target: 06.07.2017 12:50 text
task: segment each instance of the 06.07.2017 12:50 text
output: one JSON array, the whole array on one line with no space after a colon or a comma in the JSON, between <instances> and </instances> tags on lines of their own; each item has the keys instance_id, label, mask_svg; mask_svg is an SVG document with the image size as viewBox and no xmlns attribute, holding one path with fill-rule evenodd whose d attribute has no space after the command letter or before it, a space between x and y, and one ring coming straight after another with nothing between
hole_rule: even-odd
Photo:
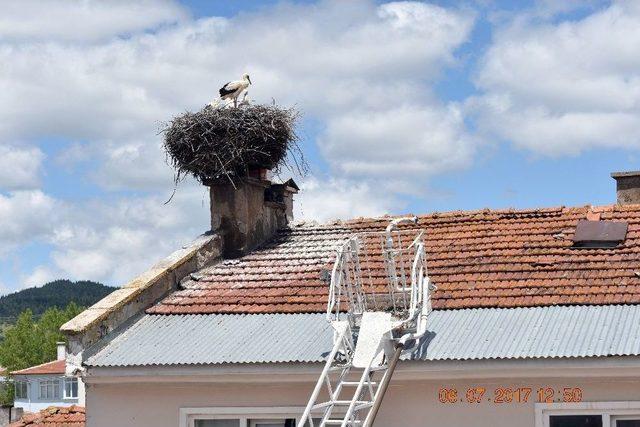
<instances>
[{"instance_id":1,"label":"06.07.2017 12:50 text","mask_svg":"<svg viewBox=\"0 0 640 427\"><path fill-rule=\"evenodd\" d=\"M536 388L528 387L498 387L492 390L482 387L470 387L462 390L463 394L459 393L458 388L440 388L438 391L438 401L443 404L454 404L458 403L477 404L483 403L502 404L522 404L530 402L541 403L551 403L555 402L576 403L582 401L582 389L578 387L564 387L557 389L553 387L540 387Z\"/></svg>"}]
</instances>

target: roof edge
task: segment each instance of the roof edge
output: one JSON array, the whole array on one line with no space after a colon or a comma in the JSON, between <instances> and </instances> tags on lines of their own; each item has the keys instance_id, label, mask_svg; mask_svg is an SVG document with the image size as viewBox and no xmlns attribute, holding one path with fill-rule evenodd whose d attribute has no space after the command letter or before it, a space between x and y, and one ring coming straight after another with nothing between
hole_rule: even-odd
<instances>
[{"instance_id":1,"label":"roof edge","mask_svg":"<svg viewBox=\"0 0 640 427\"><path fill-rule=\"evenodd\" d=\"M610 356L608 357L573 357L546 359L487 359L422 361L408 360L399 362L394 380L434 380L438 379L537 378L552 376L563 378L640 377L640 356ZM267 363L243 364L142 366L124 367L90 367L88 375L83 379L87 384L108 383L160 383L170 381L179 381L193 383L227 383L234 382L261 383L291 381L308 381L316 379L323 362Z\"/></svg>"},{"instance_id":2,"label":"roof edge","mask_svg":"<svg viewBox=\"0 0 640 427\"><path fill-rule=\"evenodd\" d=\"M45 373L39 372L29 372L49 365L57 364L55 363L65 362L62 360L56 360L47 362L19 370L9 372L12 375L35 375L58 374L65 374L65 369L63 365L62 371L58 372L49 372Z\"/></svg>"}]
</instances>

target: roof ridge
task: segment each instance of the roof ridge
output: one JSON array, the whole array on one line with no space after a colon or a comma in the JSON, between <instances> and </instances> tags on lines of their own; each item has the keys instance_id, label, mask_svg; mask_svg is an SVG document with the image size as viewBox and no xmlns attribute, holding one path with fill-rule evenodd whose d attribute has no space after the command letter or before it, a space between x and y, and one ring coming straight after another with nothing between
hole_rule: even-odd
<instances>
[{"instance_id":1,"label":"roof ridge","mask_svg":"<svg viewBox=\"0 0 640 427\"><path fill-rule=\"evenodd\" d=\"M426 213L414 214L409 212L401 214L387 214L367 217L363 216L355 217L347 219L333 219L322 222L314 220L306 220L295 221L289 225L291 230L310 229L320 229L328 227L343 226L348 226L354 223L366 221L382 221L400 217L415 216L419 218L440 217L468 217L483 214L533 214L537 213L546 214L585 210L585 211L592 210L596 212L627 211L640 210L640 205L631 206L620 206L616 204L594 205L587 204L583 205L565 206L566 205L544 207L528 208L516 208L512 207L502 208L487 208L464 210L438 211L434 211Z\"/></svg>"},{"instance_id":2,"label":"roof ridge","mask_svg":"<svg viewBox=\"0 0 640 427\"><path fill-rule=\"evenodd\" d=\"M15 371L12 371L11 374L20 374L25 372L31 370L38 368L43 367L47 365L51 365L55 363L64 362L66 365L66 361L63 359L59 359L55 360L32 366Z\"/></svg>"}]
</instances>

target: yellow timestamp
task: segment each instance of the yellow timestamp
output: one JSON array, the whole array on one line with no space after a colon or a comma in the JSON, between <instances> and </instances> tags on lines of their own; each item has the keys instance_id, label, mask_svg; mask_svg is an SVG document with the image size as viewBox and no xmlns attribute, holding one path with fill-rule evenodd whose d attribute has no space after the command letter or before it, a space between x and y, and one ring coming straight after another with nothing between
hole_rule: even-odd
<instances>
[{"instance_id":1,"label":"yellow timestamp","mask_svg":"<svg viewBox=\"0 0 640 427\"><path fill-rule=\"evenodd\" d=\"M558 389L551 387L499 387L489 390L484 387L469 387L460 391L456 388L438 388L438 401L443 404L455 404L459 403L476 404L486 403L495 404L522 404L530 402L541 403L551 403L555 402L576 403L582 401L582 389L578 387L563 387Z\"/></svg>"}]
</instances>

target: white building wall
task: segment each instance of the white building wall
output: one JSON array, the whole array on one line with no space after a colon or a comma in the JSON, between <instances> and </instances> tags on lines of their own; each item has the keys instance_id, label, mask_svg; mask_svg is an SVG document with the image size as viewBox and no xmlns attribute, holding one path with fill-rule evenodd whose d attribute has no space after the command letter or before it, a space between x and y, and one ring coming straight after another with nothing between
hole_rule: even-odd
<instances>
[{"instance_id":1,"label":"white building wall","mask_svg":"<svg viewBox=\"0 0 640 427\"><path fill-rule=\"evenodd\" d=\"M536 392L538 388L550 388L561 391L564 387L580 388L583 402L619 401L635 402L640 406L640 383L637 378L563 379L552 378L507 379L393 381L389 389L376 422L376 427L413 427L436 426L459 427L488 427L503 426L534 427ZM175 379L170 383L99 383L87 385L87 427L136 426L172 427L184 425L184 417L179 414L187 408L204 408L208 414L227 411L234 406L239 414L247 408L263 407L266 414L273 407L298 407L301 414L314 385L312 381L301 383L255 383L251 384L217 383L182 383ZM495 399L495 389L528 387L534 390L526 403L496 403L485 399ZM464 401L466 390L472 387L483 387L488 390L480 403L469 404ZM439 389L457 389L462 402L440 403Z\"/></svg>"},{"instance_id":2,"label":"white building wall","mask_svg":"<svg viewBox=\"0 0 640 427\"><path fill-rule=\"evenodd\" d=\"M29 412L36 412L51 406L60 406L65 407L80 403L81 398L70 399L64 399L64 384L63 377L59 375L16 375L13 381L27 381L27 399L15 399L14 406ZM39 387L40 381L49 380L54 380L59 379L59 399L40 399L39 394ZM81 397L81 388L83 392L85 387L81 386L81 381L79 378L78 383L78 396Z\"/></svg>"}]
</instances>

